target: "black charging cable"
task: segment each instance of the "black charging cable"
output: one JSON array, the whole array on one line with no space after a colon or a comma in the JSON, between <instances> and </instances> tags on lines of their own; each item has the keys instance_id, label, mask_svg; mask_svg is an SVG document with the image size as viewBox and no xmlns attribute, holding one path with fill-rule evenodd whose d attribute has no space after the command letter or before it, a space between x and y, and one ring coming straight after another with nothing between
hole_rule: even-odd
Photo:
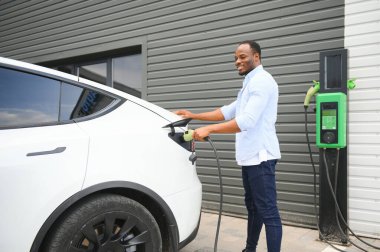
<instances>
[{"instance_id":1,"label":"black charging cable","mask_svg":"<svg viewBox=\"0 0 380 252\"><path fill-rule=\"evenodd\" d=\"M339 205L336 198L337 186L337 179L339 167L339 147L337 150L337 159L335 176L335 180L334 189L333 189L329 173L328 165L326 157L326 150L324 147L323 152L323 158L325 166L325 170L330 191L333 197L335 206L335 216L338 226L340 232L343 236L345 238L353 245L363 251L367 252L368 251L358 245L352 241L349 237L343 230L340 224L340 221L338 215L338 213L341 219L344 223L347 228L353 233L353 232L348 226L339 207ZM355 234L353 235L358 238Z\"/></svg>"},{"instance_id":2,"label":"black charging cable","mask_svg":"<svg viewBox=\"0 0 380 252\"><path fill-rule=\"evenodd\" d=\"M214 152L215 158L217 163L217 167L219 180L219 185L220 191L219 196L220 194L219 204L218 219L216 232L214 246L214 252L216 252L218 243L220 227L221 223L221 219L223 203L223 185L222 181L221 168L218 153L217 155L216 147L215 147L213 142L210 137L211 136L208 136L202 139L205 141L209 141L208 142L211 146ZM183 137L182 136L183 141L194 141L193 137L194 131L189 129L184 132ZM193 157L194 153L195 152L190 156L190 159L193 163L196 159L196 156ZM184 119L188 121L185 122L187 123L192 119Z\"/></svg>"},{"instance_id":3,"label":"black charging cable","mask_svg":"<svg viewBox=\"0 0 380 252\"><path fill-rule=\"evenodd\" d=\"M370 247L377 249L380 249L380 247L375 246L363 240L354 233L348 225L343 216L336 198L336 193L337 181L339 165L339 149L337 149L337 158L335 178L335 190L333 189L329 175L328 166L326 158L325 149L323 149L323 155L327 178L328 183L330 191L334 200L334 203L336 207L335 211L337 224L338 224L339 230L342 234L351 244L360 249L364 251L368 251L356 244L351 240L347 234L345 234L340 225L340 222L338 218L338 214L341 219L343 223L349 230L357 239ZM308 147L309 152L314 174L314 202L315 216L316 218L318 231L322 240L329 244L330 246L339 251L343 251L331 244L321 232L319 225L319 220L317 210L317 204L316 199L317 195L316 184L316 171L315 166L312 155L309 138L308 129L307 108L305 105L305 129Z\"/></svg>"},{"instance_id":4,"label":"black charging cable","mask_svg":"<svg viewBox=\"0 0 380 252\"><path fill-rule=\"evenodd\" d=\"M221 169L219 158L215 147L210 137L205 138L205 140L207 140L212 147L214 152L217 163L218 174L219 178L219 183L220 193L219 206L218 219L216 232L214 246L214 252L217 252L218 240L219 236L219 232L221 223L221 219L223 202L223 191Z\"/></svg>"},{"instance_id":5,"label":"black charging cable","mask_svg":"<svg viewBox=\"0 0 380 252\"><path fill-rule=\"evenodd\" d=\"M335 250L343 252L347 252L344 250L342 250L336 247L331 243L329 242L325 236L321 233L319 225L319 220L317 208L317 193L316 170L312 155L311 147L309 139L308 125L307 114L307 108L306 106L304 111L305 113L305 127L306 137L309 153L313 170L314 178L314 207L316 223L317 229L322 240L335 249Z\"/></svg>"},{"instance_id":6,"label":"black charging cable","mask_svg":"<svg viewBox=\"0 0 380 252\"><path fill-rule=\"evenodd\" d=\"M335 210L335 218L337 222L338 226L340 232L343 236L345 238L353 245L359 249L363 251L367 251L366 250L353 242L349 237L343 230L341 226L340 221L338 215L338 211ZM334 190L333 192L336 197L337 194L337 188L338 180L339 168L340 150L338 147L337 150L336 166L335 173L334 186ZM328 170L327 161L325 157L324 158L326 172L328 172ZM331 185L331 181L328 175L328 181Z\"/></svg>"},{"instance_id":7,"label":"black charging cable","mask_svg":"<svg viewBox=\"0 0 380 252\"><path fill-rule=\"evenodd\" d=\"M328 183L330 190L331 193L333 197L336 208L336 211L338 214L343 223L352 234L355 237L360 241L369 246L370 247L380 250L380 247L375 246L367 242L356 235L348 225L346 221L343 216L336 198L336 194L334 194L334 191L331 182L330 177L328 172L327 163L325 152L325 149L323 149L323 154L326 171ZM339 220L337 220L338 222L339 225ZM338 148L338 152L339 154L339 150ZM351 242L353 245L355 244ZM347 238L349 239L348 236ZM366 251L365 249L364 251Z\"/></svg>"}]
</instances>

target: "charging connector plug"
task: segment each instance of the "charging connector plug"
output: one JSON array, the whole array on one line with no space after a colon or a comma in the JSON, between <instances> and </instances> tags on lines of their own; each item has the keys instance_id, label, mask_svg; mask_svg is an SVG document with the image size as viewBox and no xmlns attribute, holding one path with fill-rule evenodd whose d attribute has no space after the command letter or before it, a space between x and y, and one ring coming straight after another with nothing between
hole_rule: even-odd
<instances>
[{"instance_id":1,"label":"charging connector plug","mask_svg":"<svg viewBox=\"0 0 380 252\"><path fill-rule=\"evenodd\" d=\"M193 139L194 130L188 129L190 130L185 131L183 135L183 140L187 142L192 141Z\"/></svg>"},{"instance_id":2,"label":"charging connector plug","mask_svg":"<svg viewBox=\"0 0 380 252\"><path fill-rule=\"evenodd\" d=\"M308 107L310 103L311 97L313 96L319 91L320 87L320 82L313 80L314 85L313 86L308 89L310 90L308 90L304 100L304 107L307 108L308 108Z\"/></svg>"}]
</instances>

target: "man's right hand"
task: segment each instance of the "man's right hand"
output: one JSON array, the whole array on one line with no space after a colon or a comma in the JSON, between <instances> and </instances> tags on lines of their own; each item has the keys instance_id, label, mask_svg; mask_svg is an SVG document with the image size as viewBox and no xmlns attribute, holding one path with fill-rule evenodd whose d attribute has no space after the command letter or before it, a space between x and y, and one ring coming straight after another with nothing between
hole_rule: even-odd
<instances>
[{"instance_id":1,"label":"man's right hand","mask_svg":"<svg viewBox=\"0 0 380 252\"><path fill-rule=\"evenodd\" d=\"M187 110L178 110L174 112L174 113L183 117L184 118L192 118L192 119L194 118L194 114Z\"/></svg>"}]
</instances>

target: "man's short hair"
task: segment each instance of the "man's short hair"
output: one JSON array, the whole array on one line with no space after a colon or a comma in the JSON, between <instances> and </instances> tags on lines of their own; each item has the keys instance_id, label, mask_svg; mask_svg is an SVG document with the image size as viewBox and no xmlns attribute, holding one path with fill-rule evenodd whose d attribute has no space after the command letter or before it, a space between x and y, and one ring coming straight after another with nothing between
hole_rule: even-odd
<instances>
[{"instance_id":1,"label":"man's short hair","mask_svg":"<svg viewBox=\"0 0 380 252\"><path fill-rule=\"evenodd\" d=\"M261 49L260 45L256 42L252 40L246 40L241 42L240 41L239 45L246 44L248 44L251 48L253 52L257 52L259 55L260 61L261 59Z\"/></svg>"}]
</instances>

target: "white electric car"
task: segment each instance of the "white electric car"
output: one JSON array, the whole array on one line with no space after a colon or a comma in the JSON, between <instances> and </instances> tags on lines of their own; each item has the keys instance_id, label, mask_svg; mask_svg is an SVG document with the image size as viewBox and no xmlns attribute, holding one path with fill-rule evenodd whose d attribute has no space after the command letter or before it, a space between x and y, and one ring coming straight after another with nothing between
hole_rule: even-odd
<instances>
[{"instance_id":1,"label":"white electric car","mask_svg":"<svg viewBox=\"0 0 380 252\"><path fill-rule=\"evenodd\" d=\"M189 160L193 148L191 143L182 141L180 136L186 128L186 123L170 124L181 119L171 112L140 99L100 84L68 74L35 65L0 57L0 219L0 251L23 252L27 251L72 252L109 251L122 252L142 251L147 252L176 251L195 238L199 225L201 206L201 185L196 173L194 160Z\"/></svg>"}]
</instances>

